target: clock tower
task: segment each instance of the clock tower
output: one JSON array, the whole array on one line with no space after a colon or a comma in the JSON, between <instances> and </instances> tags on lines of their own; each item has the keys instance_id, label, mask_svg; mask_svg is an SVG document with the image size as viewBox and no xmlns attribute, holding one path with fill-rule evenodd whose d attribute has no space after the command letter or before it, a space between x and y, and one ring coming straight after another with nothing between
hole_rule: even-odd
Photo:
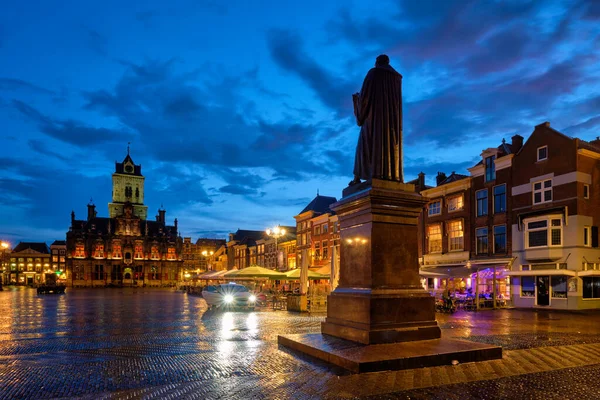
<instances>
[{"instance_id":1,"label":"clock tower","mask_svg":"<svg viewBox=\"0 0 600 400\"><path fill-rule=\"evenodd\" d=\"M144 178L141 173L141 165L136 165L130 156L128 145L127 155L121 163L115 162L115 172L112 176L113 187L112 194L112 201L109 205L109 214L110 218L118 217L124 214L124 208L125 204L130 203L133 208L133 215L143 220L147 220L147 206L144 205Z\"/></svg>"}]
</instances>

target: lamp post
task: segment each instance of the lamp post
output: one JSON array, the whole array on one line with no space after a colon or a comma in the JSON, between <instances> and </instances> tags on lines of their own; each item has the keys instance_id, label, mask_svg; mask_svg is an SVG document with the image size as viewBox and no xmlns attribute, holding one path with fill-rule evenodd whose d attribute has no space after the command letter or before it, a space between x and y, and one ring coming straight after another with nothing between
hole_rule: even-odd
<instances>
[{"instance_id":1,"label":"lamp post","mask_svg":"<svg viewBox=\"0 0 600 400\"><path fill-rule=\"evenodd\" d=\"M286 233L285 229L281 228L279 225L271 229L272 228L270 228L266 230L267 235L274 238L275 240L276 270L279 270L278 245L278 239L284 236Z\"/></svg>"},{"instance_id":2,"label":"lamp post","mask_svg":"<svg viewBox=\"0 0 600 400\"><path fill-rule=\"evenodd\" d=\"M5 254L7 250L10 246L8 242L2 241L0 243L0 249L1 253L0 262L2 269L2 275L0 279L0 291L1 289L5 279L6 269Z\"/></svg>"}]
</instances>

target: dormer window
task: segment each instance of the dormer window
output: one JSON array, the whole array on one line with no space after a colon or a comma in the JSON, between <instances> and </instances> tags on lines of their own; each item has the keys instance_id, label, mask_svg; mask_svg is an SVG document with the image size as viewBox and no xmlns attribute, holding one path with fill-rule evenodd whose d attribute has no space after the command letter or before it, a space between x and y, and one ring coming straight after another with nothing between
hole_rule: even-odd
<instances>
[{"instance_id":1,"label":"dormer window","mask_svg":"<svg viewBox=\"0 0 600 400\"><path fill-rule=\"evenodd\" d=\"M494 156L490 156L485 158L485 181L488 182L496 179L495 171L495 165L494 161L496 157L495 154Z\"/></svg>"},{"instance_id":2,"label":"dormer window","mask_svg":"<svg viewBox=\"0 0 600 400\"><path fill-rule=\"evenodd\" d=\"M542 161L547 159L548 157L548 151L547 146L542 146L537 149L537 161Z\"/></svg>"}]
</instances>

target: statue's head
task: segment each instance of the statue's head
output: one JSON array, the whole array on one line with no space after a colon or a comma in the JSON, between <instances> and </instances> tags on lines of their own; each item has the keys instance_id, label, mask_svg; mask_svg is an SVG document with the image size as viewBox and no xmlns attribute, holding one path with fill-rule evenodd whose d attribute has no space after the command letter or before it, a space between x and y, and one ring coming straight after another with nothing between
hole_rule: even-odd
<instances>
[{"instance_id":1,"label":"statue's head","mask_svg":"<svg viewBox=\"0 0 600 400\"><path fill-rule=\"evenodd\" d=\"M389 63L390 61L388 56L384 54L377 56L375 66L380 66L389 65Z\"/></svg>"}]
</instances>

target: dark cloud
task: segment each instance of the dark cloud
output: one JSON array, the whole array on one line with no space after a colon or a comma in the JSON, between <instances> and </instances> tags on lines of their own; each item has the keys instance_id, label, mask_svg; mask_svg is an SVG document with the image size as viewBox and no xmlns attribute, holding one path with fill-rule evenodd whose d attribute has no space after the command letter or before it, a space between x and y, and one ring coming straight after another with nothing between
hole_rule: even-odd
<instances>
[{"instance_id":1,"label":"dark cloud","mask_svg":"<svg viewBox=\"0 0 600 400\"><path fill-rule=\"evenodd\" d=\"M258 195L263 197L266 193L249 187L244 185L232 184L234 185L227 185L219 188L219 192L229 194L249 196L255 196Z\"/></svg>"},{"instance_id":2,"label":"dark cloud","mask_svg":"<svg viewBox=\"0 0 600 400\"><path fill-rule=\"evenodd\" d=\"M324 104L342 115L352 111L352 106L350 94L356 91L356 85L346 81L344 76L335 75L316 62L304 49L304 44L300 36L286 30L271 30L267 36L267 43L272 58L278 66L302 79L317 95Z\"/></svg>"},{"instance_id":3,"label":"dark cloud","mask_svg":"<svg viewBox=\"0 0 600 400\"><path fill-rule=\"evenodd\" d=\"M42 155L46 156L50 156L58 159L62 161L67 161L71 158L66 157L66 156L53 151L48 144L42 141L38 140L29 140L27 143L31 149Z\"/></svg>"},{"instance_id":4,"label":"dark cloud","mask_svg":"<svg viewBox=\"0 0 600 400\"><path fill-rule=\"evenodd\" d=\"M101 56L106 57L107 55L107 44L108 42L106 37L95 30L89 29L87 32L87 37L90 48L96 53Z\"/></svg>"},{"instance_id":5,"label":"dark cloud","mask_svg":"<svg viewBox=\"0 0 600 400\"><path fill-rule=\"evenodd\" d=\"M123 141L132 136L132 135L122 131L105 128L99 128L84 126L81 122L73 120L62 120L54 119L43 114L34 108L18 100L13 100L12 104L15 108L31 121L37 124L40 131L45 134L53 138L63 142L81 147L91 146L119 141Z\"/></svg>"},{"instance_id":6,"label":"dark cloud","mask_svg":"<svg viewBox=\"0 0 600 400\"><path fill-rule=\"evenodd\" d=\"M54 91L50 90L20 79L6 78L0 78L0 90L11 91L26 90L35 93L52 95L56 95Z\"/></svg>"}]
</instances>

